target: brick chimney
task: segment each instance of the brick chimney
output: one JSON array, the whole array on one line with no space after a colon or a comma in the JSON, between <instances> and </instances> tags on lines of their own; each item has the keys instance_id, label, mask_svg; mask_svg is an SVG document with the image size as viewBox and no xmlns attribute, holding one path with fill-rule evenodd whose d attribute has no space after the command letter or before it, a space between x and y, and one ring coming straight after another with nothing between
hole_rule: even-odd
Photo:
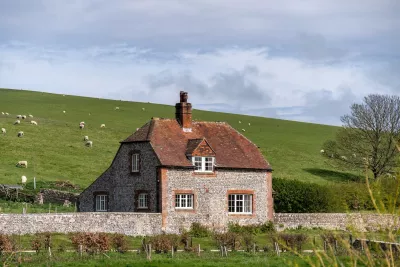
<instances>
[{"instance_id":1,"label":"brick chimney","mask_svg":"<svg viewBox=\"0 0 400 267\"><path fill-rule=\"evenodd\" d=\"M176 103L175 107L176 109L176 118L177 120L180 124L184 132L191 132L192 130L192 107L191 103L187 103L188 96L188 92L180 91L180 103Z\"/></svg>"}]
</instances>

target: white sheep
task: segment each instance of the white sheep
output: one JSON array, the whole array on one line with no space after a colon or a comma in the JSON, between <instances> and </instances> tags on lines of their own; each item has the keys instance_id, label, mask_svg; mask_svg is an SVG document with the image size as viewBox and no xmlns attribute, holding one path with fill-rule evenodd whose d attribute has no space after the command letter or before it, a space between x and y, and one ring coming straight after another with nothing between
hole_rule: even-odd
<instances>
[{"instance_id":1,"label":"white sheep","mask_svg":"<svg viewBox=\"0 0 400 267\"><path fill-rule=\"evenodd\" d=\"M145 108L142 108L142 111L145 111Z\"/></svg>"},{"instance_id":2,"label":"white sheep","mask_svg":"<svg viewBox=\"0 0 400 267\"><path fill-rule=\"evenodd\" d=\"M243 122L239 121L239 125L240 124Z\"/></svg>"},{"instance_id":3,"label":"white sheep","mask_svg":"<svg viewBox=\"0 0 400 267\"><path fill-rule=\"evenodd\" d=\"M29 122L33 125L37 125L37 123L38 122L34 121Z\"/></svg>"},{"instance_id":4,"label":"white sheep","mask_svg":"<svg viewBox=\"0 0 400 267\"><path fill-rule=\"evenodd\" d=\"M82 129L86 126L84 124L80 124L79 127L81 129Z\"/></svg>"},{"instance_id":5,"label":"white sheep","mask_svg":"<svg viewBox=\"0 0 400 267\"><path fill-rule=\"evenodd\" d=\"M8 116L10 114L6 112L5 115Z\"/></svg>"},{"instance_id":6,"label":"white sheep","mask_svg":"<svg viewBox=\"0 0 400 267\"><path fill-rule=\"evenodd\" d=\"M248 123L249 127L251 124L252 123Z\"/></svg>"},{"instance_id":7,"label":"white sheep","mask_svg":"<svg viewBox=\"0 0 400 267\"><path fill-rule=\"evenodd\" d=\"M1 130L2 134L6 134L6 129L5 128L1 128Z\"/></svg>"},{"instance_id":8,"label":"white sheep","mask_svg":"<svg viewBox=\"0 0 400 267\"><path fill-rule=\"evenodd\" d=\"M26 115L22 115L22 119L26 119Z\"/></svg>"},{"instance_id":9,"label":"white sheep","mask_svg":"<svg viewBox=\"0 0 400 267\"><path fill-rule=\"evenodd\" d=\"M4 111L3 113L2 111L2 115L5 115Z\"/></svg>"},{"instance_id":10,"label":"white sheep","mask_svg":"<svg viewBox=\"0 0 400 267\"><path fill-rule=\"evenodd\" d=\"M33 118L33 115L29 114L28 116L31 118Z\"/></svg>"},{"instance_id":11,"label":"white sheep","mask_svg":"<svg viewBox=\"0 0 400 267\"><path fill-rule=\"evenodd\" d=\"M17 136L19 137L23 137L24 136L24 132L23 131L19 131L21 132L18 132Z\"/></svg>"},{"instance_id":12,"label":"white sheep","mask_svg":"<svg viewBox=\"0 0 400 267\"><path fill-rule=\"evenodd\" d=\"M101 124L100 128L101 126L101 128L105 128L105 124Z\"/></svg>"},{"instance_id":13,"label":"white sheep","mask_svg":"<svg viewBox=\"0 0 400 267\"><path fill-rule=\"evenodd\" d=\"M243 129L241 130L244 132L247 130Z\"/></svg>"},{"instance_id":14,"label":"white sheep","mask_svg":"<svg viewBox=\"0 0 400 267\"><path fill-rule=\"evenodd\" d=\"M89 141L86 141L85 145L89 147L92 147L93 143L94 142L87 140Z\"/></svg>"},{"instance_id":15,"label":"white sheep","mask_svg":"<svg viewBox=\"0 0 400 267\"><path fill-rule=\"evenodd\" d=\"M27 177L25 176L21 176L21 180L22 184L26 184L27 180Z\"/></svg>"},{"instance_id":16,"label":"white sheep","mask_svg":"<svg viewBox=\"0 0 400 267\"><path fill-rule=\"evenodd\" d=\"M21 119L22 117L22 115L17 115L16 117L17 119Z\"/></svg>"},{"instance_id":17,"label":"white sheep","mask_svg":"<svg viewBox=\"0 0 400 267\"><path fill-rule=\"evenodd\" d=\"M81 122L79 123L81 124L85 124L85 122L83 121Z\"/></svg>"},{"instance_id":18,"label":"white sheep","mask_svg":"<svg viewBox=\"0 0 400 267\"><path fill-rule=\"evenodd\" d=\"M63 113L65 114L66 112L64 109Z\"/></svg>"},{"instance_id":19,"label":"white sheep","mask_svg":"<svg viewBox=\"0 0 400 267\"><path fill-rule=\"evenodd\" d=\"M119 107L115 107L115 110L119 110Z\"/></svg>"},{"instance_id":20,"label":"white sheep","mask_svg":"<svg viewBox=\"0 0 400 267\"><path fill-rule=\"evenodd\" d=\"M84 139L82 140L87 141L89 140L89 137L88 136L84 136Z\"/></svg>"},{"instance_id":21,"label":"white sheep","mask_svg":"<svg viewBox=\"0 0 400 267\"><path fill-rule=\"evenodd\" d=\"M26 161L19 161L16 166L21 167L23 167L27 168L28 166L28 162Z\"/></svg>"},{"instance_id":22,"label":"white sheep","mask_svg":"<svg viewBox=\"0 0 400 267\"><path fill-rule=\"evenodd\" d=\"M347 160L347 158L348 157L344 156L339 157L343 160Z\"/></svg>"},{"instance_id":23,"label":"white sheep","mask_svg":"<svg viewBox=\"0 0 400 267\"><path fill-rule=\"evenodd\" d=\"M14 123L14 125L19 124L20 124L20 120L16 120Z\"/></svg>"},{"instance_id":24,"label":"white sheep","mask_svg":"<svg viewBox=\"0 0 400 267\"><path fill-rule=\"evenodd\" d=\"M324 153L326 152L322 149L321 148L320 153Z\"/></svg>"}]
</instances>

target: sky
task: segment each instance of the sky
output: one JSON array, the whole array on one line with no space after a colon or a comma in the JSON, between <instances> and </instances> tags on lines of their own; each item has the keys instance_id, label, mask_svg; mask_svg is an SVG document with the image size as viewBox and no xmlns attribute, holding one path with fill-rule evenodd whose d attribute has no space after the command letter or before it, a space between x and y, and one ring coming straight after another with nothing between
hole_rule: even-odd
<instances>
[{"instance_id":1,"label":"sky","mask_svg":"<svg viewBox=\"0 0 400 267\"><path fill-rule=\"evenodd\" d=\"M0 87L21 89L123 100L158 103L173 105L179 100L179 90L187 91L194 108L341 126L340 116L349 113L351 103L359 103L366 95L374 93L400 95L400 1L396 0L257 0L61 0L0 0Z\"/></svg>"}]
</instances>

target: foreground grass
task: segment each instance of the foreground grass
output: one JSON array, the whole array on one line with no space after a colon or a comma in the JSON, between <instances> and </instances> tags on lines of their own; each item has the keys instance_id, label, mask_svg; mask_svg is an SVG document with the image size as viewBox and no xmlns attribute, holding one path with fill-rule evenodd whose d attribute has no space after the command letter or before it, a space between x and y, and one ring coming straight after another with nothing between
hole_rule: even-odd
<instances>
[{"instance_id":1,"label":"foreground grass","mask_svg":"<svg viewBox=\"0 0 400 267\"><path fill-rule=\"evenodd\" d=\"M0 115L0 127L7 129L7 135L0 135L0 183L14 184L20 181L21 175L26 175L29 183L35 175L38 182L45 181L68 180L85 188L107 169L115 155L119 146L119 142L134 132L136 128L140 127L152 117L174 118L174 106L143 103L119 101L73 96L65 96L46 93L17 90L0 89L0 112L8 112L10 116ZM241 132L259 146L263 154L273 166L275 177L279 177L318 183L345 181L354 179L354 173L348 173L344 170L338 170L329 165L319 152L322 144L325 140L334 136L338 127L240 115L193 110L193 120L225 121L240 131L244 128L247 132ZM13 125L17 115L27 115L32 113L39 126L29 125L29 119L21 121L21 125ZM93 148L86 148L82 140L85 134L93 141ZM14 167L19 160L27 160L29 164L27 169ZM80 121L85 121L86 127L81 131L78 126ZM18 131L24 131L25 135L22 139L16 137ZM102 123L106 124L106 129L99 129ZM117 105L120 109L114 110Z\"/></svg>"}]
</instances>

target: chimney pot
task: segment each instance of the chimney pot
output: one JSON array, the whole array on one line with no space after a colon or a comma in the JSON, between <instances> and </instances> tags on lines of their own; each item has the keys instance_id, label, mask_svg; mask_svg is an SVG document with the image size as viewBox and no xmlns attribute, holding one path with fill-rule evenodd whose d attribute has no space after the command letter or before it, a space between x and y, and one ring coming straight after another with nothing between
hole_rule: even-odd
<instances>
[{"instance_id":1,"label":"chimney pot","mask_svg":"<svg viewBox=\"0 0 400 267\"><path fill-rule=\"evenodd\" d=\"M188 93L183 91L180 91L180 103L176 103L175 107L176 109L176 118L177 120L180 124L183 129L184 132L191 132L192 124L192 108L191 103L187 102L188 97Z\"/></svg>"}]
</instances>

